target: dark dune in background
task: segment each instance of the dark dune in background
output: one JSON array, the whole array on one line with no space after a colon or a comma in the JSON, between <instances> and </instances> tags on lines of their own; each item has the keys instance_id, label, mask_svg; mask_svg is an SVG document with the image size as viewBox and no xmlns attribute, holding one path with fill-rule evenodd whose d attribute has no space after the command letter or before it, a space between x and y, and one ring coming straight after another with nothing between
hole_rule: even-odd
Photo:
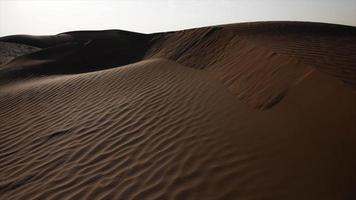
<instances>
[{"instance_id":1,"label":"dark dune in background","mask_svg":"<svg viewBox=\"0 0 356 200\"><path fill-rule=\"evenodd\" d=\"M356 199L356 54L356 28L338 25L300 22L261 22L227 25L156 34L143 34L117 30L68 32L53 36L37 36L17 35L0 38L0 199L228 199L349 200Z\"/></svg>"},{"instance_id":2,"label":"dark dune in background","mask_svg":"<svg viewBox=\"0 0 356 200\"><path fill-rule=\"evenodd\" d=\"M13 59L22 55L28 54L37 51L41 49L33 46L32 46L21 44L16 43L0 42L0 66L4 65Z\"/></svg>"}]
</instances>

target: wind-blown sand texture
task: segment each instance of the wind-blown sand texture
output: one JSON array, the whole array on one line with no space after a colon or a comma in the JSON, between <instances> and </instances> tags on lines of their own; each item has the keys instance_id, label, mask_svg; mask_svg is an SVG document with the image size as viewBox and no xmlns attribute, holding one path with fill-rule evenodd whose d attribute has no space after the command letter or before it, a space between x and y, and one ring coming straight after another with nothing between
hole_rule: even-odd
<instances>
[{"instance_id":1,"label":"wind-blown sand texture","mask_svg":"<svg viewBox=\"0 0 356 200\"><path fill-rule=\"evenodd\" d=\"M9 55L16 57L0 66L0 199L197 199L258 200L262 199L285 200L351 200L356 198L356 28L337 25L300 22L261 22L228 25L154 34L142 34L118 30L69 32L53 36L33 36L19 35L0 38L0 44L12 44L0 50L0 60Z\"/></svg>"}]
</instances>

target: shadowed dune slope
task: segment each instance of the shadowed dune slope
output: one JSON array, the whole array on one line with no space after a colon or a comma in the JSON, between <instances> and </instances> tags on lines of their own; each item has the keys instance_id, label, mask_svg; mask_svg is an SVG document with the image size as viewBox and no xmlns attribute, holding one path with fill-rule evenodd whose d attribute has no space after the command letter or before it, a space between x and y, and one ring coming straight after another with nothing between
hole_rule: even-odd
<instances>
[{"instance_id":1,"label":"shadowed dune slope","mask_svg":"<svg viewBox=\"0 0 356 200\"><path fill-rule=\"evenodd\" d=\"M39 48L22 44L5 42L0 42L0 69L2 64L3 65L7 63L13 59L17 57L41 50Z\"/></svg>"},{"instance_id":2,"label":"shadowed dune slope","mask_svg":"<svg viewBox=\"0 0 356 200\"><path fill-rule=\"evenodd\" d=\"M11 36L1 40L15 39L17 43L36 44L47 44L40 50L20 56L3 65L0 72L0 199L174 199L217 199L258 200L262 199L291 200L349 200L356 198L356 120L355 63L351 51L355 44L355 28L326 24L287 22L268 22L264 23L247 23L148 35L121 31L84 31L63 33L69 39L64 42L53 36L40 37L24 36Z\"/></svg>"},{"instance_id":3,"label":"shadowed dune slope","mask_svg":"<svg viewBox=\"0 0 356 200\"><path fill-rule=\"evenodd\" d=\"M54 44L37 52L16 58L2 67L0 77L0 83L4 84L8 82L29 77L57 74L73 74L100 70L108 68L115 67L138 61L143 57L152 36L143 34L123 31L112 31L85 31L69 32L53 36L38 36L28 42L26 43L35 43L43 40L48 43ZM9 36L9 38L16 39L23 43L22 36ZM61 39L60 35L66 35L69 39L63 43ZM6 36L5 41L10 40Z\"/></svg>"},{"instance_id":4,"label":"shadowed dune slope","mask_svg":"<svg viewBox=\"0 0 356 200\"><path fill-rule=\"evenodd\" d=\"M23 35L14 35L2 37L0 39L1 42L19 43L22 44L36 47L41 48L46 48L55 46L59 44L63 44L64 43L73 41L73 39L70 35L66 34L59 34L57 35L47 35L43 36Z\"/></svg>"}]
</instances>

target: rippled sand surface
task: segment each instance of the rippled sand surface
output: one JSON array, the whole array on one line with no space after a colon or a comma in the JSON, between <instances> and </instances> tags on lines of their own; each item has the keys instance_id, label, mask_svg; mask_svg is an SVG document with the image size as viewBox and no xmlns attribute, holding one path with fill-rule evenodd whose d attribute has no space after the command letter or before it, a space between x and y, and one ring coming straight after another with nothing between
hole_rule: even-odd
<instances>
[{"instance_id":1,"label":"rippled sand surface","mask_svg":"<svg viewBox=\"0 0 356 200\"><path fill-rule=\"evenodd\" d=\"M301 200L350 200L356 198L356 94L355 90L356 84L356 28L327 24L292 22L266 22L227 25L148 35L117 30L68 32L53 36L11 36L0 38L0 61L13 57L0 66L0 199L167 199L217 199L258 200L262 199Z\"/></svg>"}]
</instances>

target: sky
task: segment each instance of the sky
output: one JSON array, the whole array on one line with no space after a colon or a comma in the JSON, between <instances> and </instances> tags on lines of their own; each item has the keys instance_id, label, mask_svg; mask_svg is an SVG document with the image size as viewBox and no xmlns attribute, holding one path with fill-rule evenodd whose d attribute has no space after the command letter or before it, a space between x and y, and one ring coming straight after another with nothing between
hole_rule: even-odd
<instances>
[{"instance_id":1,"label":"sky","mask_svg":"<svg viewBox=\"0 0 356 200\"><path fill-rule=\"evenodd\" d=\"M67 31L82 30L120 29L125 30L147 33L179 30L212 25L256 21L310 21L342 24L356 26L356 0L0 0L0 36L19 34L27 34L38 35L55 34Z\"/></svg>"}]
</instances>

